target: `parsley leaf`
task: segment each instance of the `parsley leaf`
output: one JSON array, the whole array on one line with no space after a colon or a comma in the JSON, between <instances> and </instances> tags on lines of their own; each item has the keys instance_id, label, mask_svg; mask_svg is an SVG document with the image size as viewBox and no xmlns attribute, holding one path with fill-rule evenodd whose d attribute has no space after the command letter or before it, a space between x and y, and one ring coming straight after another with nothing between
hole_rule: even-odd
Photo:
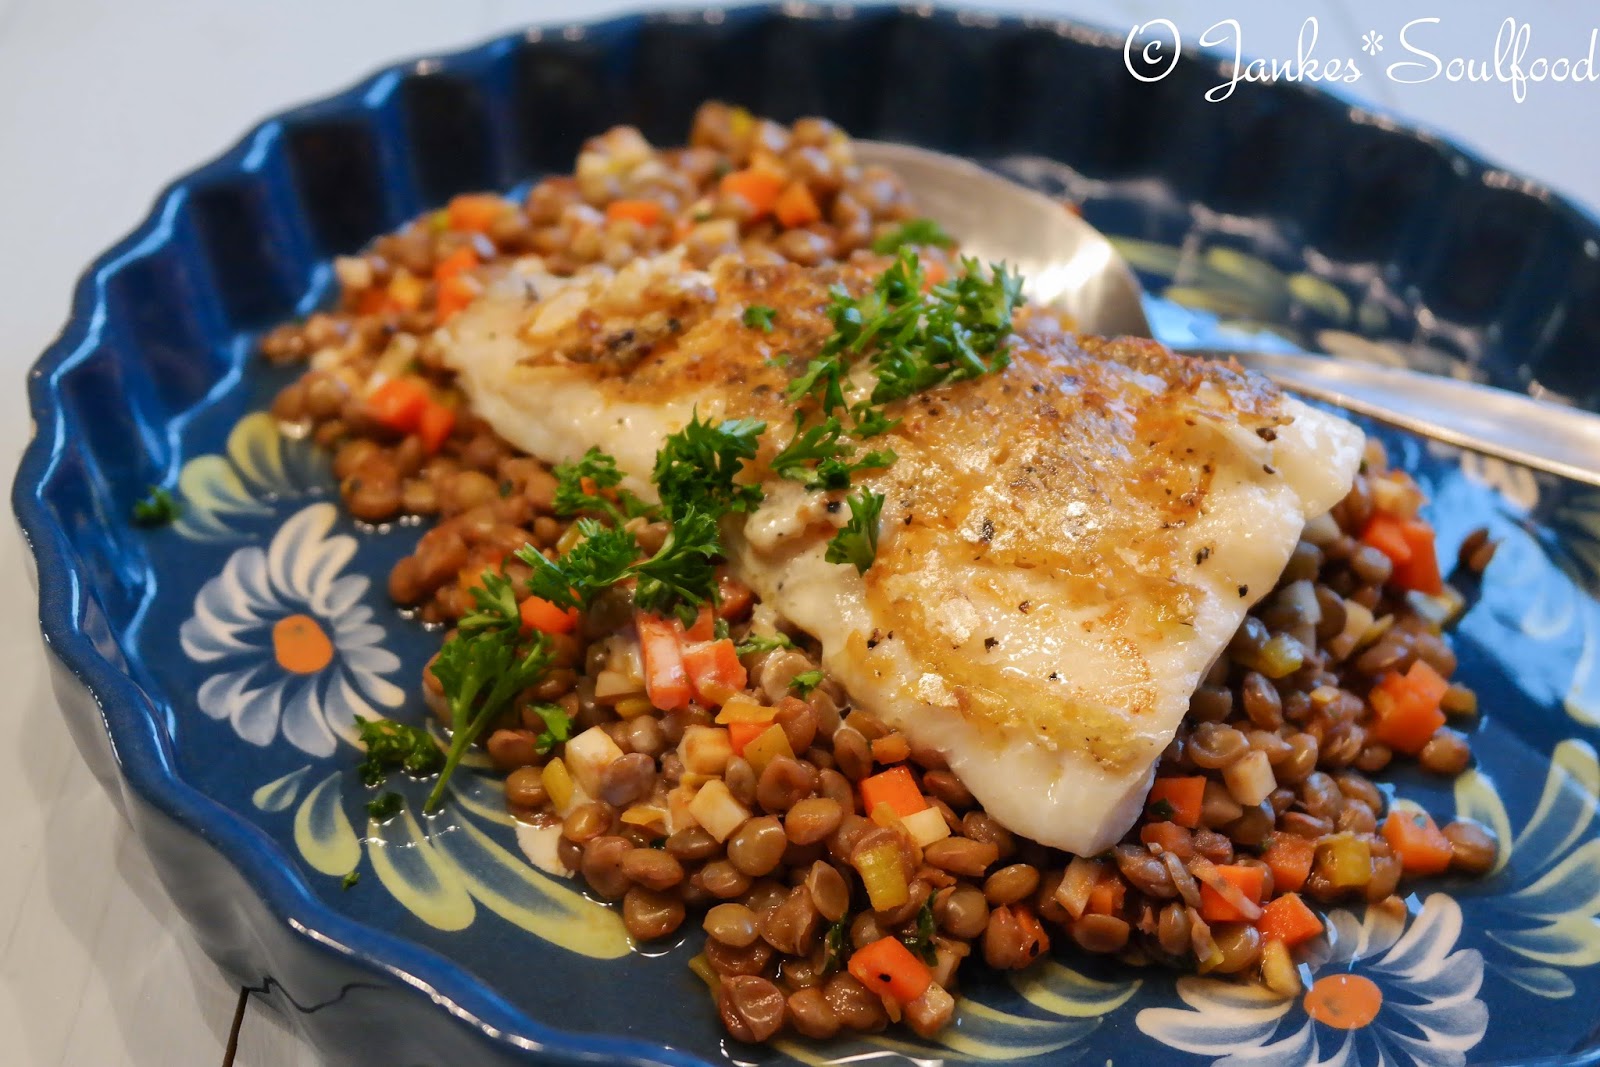
<instances>
[{"instance_id":1,"label":"parsley leaf","mask_svg":"<svg viewBox=\"0 0 1600 1067\"><path fill-rule=\"evenodd\" d=\"M352 869L343 876L340 883L342 891L348 891L359 883L361 877L359 869Z\"/></svg>"},{"instance_id":2,"label":"parsley leaf","mask_svg":"<svg viewBox=\"0 0 1600 1067\"><path fill-rule=\"evenodd\" d=\"M457 628L467 632L488 629L518 628L522 624L512 582L492 569L486 569L482 574L480 584L472 587L470 591L477 606L477 610L461 617Z\"/></svg>"},{"instance_id":3,"label":"parsley leaf","mask_svg":"<svg viewBox=\"0 0 1600 1067\"><path fill-rule=\"evenodd\" d=\"M656 509L628 490L616 490L614 502L604 491L615 490L623 478L613 457L596 447L591 447L580 460L571 464L560 464L552 469L558 481L553 503L556 513L564 516L578 514L585 511L598 511L608 515L616 526L635 516L651 516Z\"/></svg>"},{"instance_id":4,"label":"parsley leaf","mask_svg":"<svg viewBox=\"0 0 1600 1067\"><path fill-rule=\"evenodd\" d=\"M403 799L400 794L390 791L385 791L366 804L369 817L377 821L384 821L399 814L404 805Z\"/></svg>"},{"instance_id":5,"label":"parsley leaf","mask_svg":"<svg viewBox=\"0 0 1600 1067\"><path fill-rule=\"evenodd\" d=\"M772 331L775 317L777 313L775 309L769 306L759 305L748 305L744 311L742 317L743 324L747 327L768 333Z\"/></svg>"},{"instance_id":6,"label":"parsley leaf","mask_svg":"<svg viewBox=\"0 0 1600 1067\"><path fill-rule=\"evenodd\" d=\"M896 459L895 452L887 449L870 451L857 460L851 458L852 448L838 417L830 416L821 423L805 429L797 429L796 435L771 461L770 466L773 472L786 479L797 480L810 476L806 488L832 490L848 488L852 475L859 470L878 469L891 465ZM814 470L806 467L815 462Z\"/></svg>"},{"instance_id":7,"label":"parsley leaf","mask_svg":"<svg viewBox=\"0 0 1600 1067\"><path fill-rule=\"evenodd\" d=\"M447 782L469 748L493 720L505 711L517 693L536 682L548 668L553 657L548 637L540 633L524 646L517 630L486 629L473 632L460 632L444 644L430 669L441 685L451 713L452 736L443 767L423 809L434 811L443 799Z\"/></svg>"},{"instance_id":8,"label":"parsley leaf","mask_svg":"<svg viewBox=\"0 0 1600 1067\"><path fill-rule=\"evenodd\" d=\"M869 403L855 406L859 434L866 438L883 432L894 424L871 408L944 384L974 378L1003 368L1010 360L1003 344L1011 329L1012 313L1021 300L1021 277L997 265L985 273L975 259L963 259L961 275L929 288L920 260L909 247L899 247L896 260L876 278L871 292L857 298L838 285L832 289L827 313L834 330L802 374L790 381L788 395L797 404L808 398L826 417L845 404L843 385L852 362L863 355L870 359L878 375Z\"/></svg>"},{"instance_id":9,"label":"parsley leaf","mask_svg":"<svg viewBox=\"0 0 1600 1067\"><path fill-rule=\"evenodd\" d=\"M771 635L748 635L744 641L736 645L736 654L740 657L752 654L771 651L782 648L793 648L793 642L787 635L780 633L775 633Z\"/></svg>"},{"instance_id":10,"label":"parsley leaf","mask_svg":"<svg viewBox=\"0 0 1600 1067\"><path fill-rule=\"evenodd\" d=\"M932 967L937 961L937 953L934 938L937 931L930 901L924 903L918 914L916 930L899 935L901 942L925 963Z\"/></svg>"},{"instance_id":11,"label":"parsley leaf","mask_svg":"<svg viewBox=\"0 0 1600 1067\"><path fill-rule=\"evenodd\" d=\"M871 566L877 550L879 518L885 498L883 494L863 489L846 498L851 510L851 519L829 542L825 557L827 563L852 563L862 574Z\"/></svg>"},{"instance_id":12,"label":"parsley leaf","mask_svg":"<svg viewBox=\"0 0 1600 1067\"><path fill-rule=\"evenodd\" d=\"M564 709L557 705L548 703L531 705L532 710L543 720L545 727L536 738L536 749L541 755L550 752L554 745L568 740L571 732L571 721Z\"/></svg>"},{"instance_id":13,"label":"parsley leaf","mask_svg":"<svg viewBox=\"0 0 1600 1067\"><path fill-rule=\"evenodd\" d=\"M820 356L809 360L803 373L790 381L788 388L788 398L794 402L799 402L809 395L813 397L821 411L826 414L845 406L842 384L846 368L844 362L838 354Z\"/></svg>"},{"instance_id":14,"label":"parsley leaf","mask_svg":"<svg viewBox=\"0 0 1600 1067\"><path fill-rule=\"evenodd\" d=\"M137 525L147 527L156 527L171 523L181 514L182 506L167 489L154 485L150 485L148 497L133 504L132 514L133 522Z\"/></svg>"},{"instance_id":15,"label":"parsley leaf","mask_svg":"<svg viewBox=\"0 0 1600 1067\"><path fill-rule=\"evenodd\" d=\"M661 613L676 609L692 619L694 607L715 598L717 586L713 560L722 553L716 519L693 508L676 518L660 548L652 557L638 561L639 547L631 532L604 526L593 518L576 521L583 538L560 559L552 562L530 544L514 554L533 569L526 586L529 592L560 607L587 610L601 592L628 578L638 579L633 600L643 610Z\"/></svg>"},{"instance_id":16,"label":"parsley leaf","mask_svg":"<svg viewBox=\"0 0 1600 1067\"><path fill-rule=\"evenodd\" d=\"M855 418L854 433L858 438L867 439L892 430L900 425L901 419L889 419L882 410L867 404L859 404L851 411Z\"/></svg>"},{"instance_id":17,"label":"parsley leaf","mask_svg":"<svg viewBox=\"0 0 1600 1067\"><path fill-rule=\"evenodd\" d=\"M824 673L819 669L812 669L795 675L789 685L790 690L802 698L808 696L824 679Z\"/></svg>"},{"instance_id":18,"label":"parsley leaf","mask_svg":"<svg viewBox=\"0 0 1600 1067\"><path fill-rule=\"evenodd\" d=\"M872 251L881 254L894 254L906 245L934 246L944 248L952 247L955 242L939 223L929 218L917 218L906 221L898 228L877 238L872 244Z\"/></svg>"},{"instance_id":19,"label":"parsley leaf","mask_svg":"<svg viewBox=\"0 0 1600 1067\"><path fill-rule=\"evenodd\" d=\"M806 486L812 489L835 490L849 488L854 473L864 470L882 469L891 466L897 459L896 453L890 449L868 451L858 459L849 460L834 458L824 460L817 465L815 476Z\"/></svg>"},{"instance_id":20,"label":"parsley leaf","mask_svg":"<svg viewBox=\"0 0 1600 1067\"><path fill-rule=\"evenodd\" d=\"M751 512L761 503L762 493L758 486L734 483L744 460L754 459L765 423L749 419L728 420L716 425L700 421L697 412L685 427L668 438L657 455L653 478L663 503L674 522L693 510L715 519L729 512Z\"/></svg>"},{"instance_id":21,"label":"parsley leaf","mask_svg":"<svg viewBox=\"0 0 1600 1067\"><path fill-rule=\"evenodd\" d=\"M598 594L626 577L640 550L631 531L607 527L593 519L582 518L576 524L582 538L557 561L551 561L530 544L515 552L516 558L533 568L526 587L530 593L560 607L587 610Z\"/></svg>"},{"instance_id":22,"label":"parsley leaf","mask_svg":"<svg viewBox=\"0 0 1600 1067\"><path fill-rule=\"evenodd\" d=\"M876 405L907 397L934 387L978 377L1004 368L1010 360L1003 343L1011 328L1013 311L1021 300L1021 278L1000 266L991 267L986 278L976 260L963 260L963 272L954 279L934 287L925 295L920 293L921 269L913 253L902 252L898 261L879 279L878 293L892 307L917 307L917 321L890 343L881 343L871 356L879 379L870 399Z\"/></svg>"},{"instance_id":23,"label":"parsley leaf","mask_svg":"<svg viewBox=\"0 0 1600 1067\"><path fill-rule=\"evenodd\" d=\"M699 604L715 599L717 585L713 560L721 554L717 520L707 513L691 508L675 518L665 541L655 555L634 565L629 572L637 578L635 604L646 611L662 614L675 609L688 625L692 622Z\"/></svg>"},{"instance_id":24,"label":"parsley leaf","mask_svg":"<svg viewBox=\"0 0 1600 1067\"><path fill-rule=\"evenodd\" d=\"M358 772L366 786L379 786L391 771L402 768L416 776L424 776L440 769L444 761L443 755L425 730L389 719L358 720L359 739L366 752L366 758L358 767Z\"/></svg>"},{"instance_id":25,"label":"parsley leaf","mask_svg":"<svg viewBox=\"0 0 1600 1067\"><path fill-rule=\"evenodd\" d=\"M831 416L819 424L801 430L799 423L805 418L800 412L797 416L797 431L793 438L775 455L769 465L773 473L790 480L798 480L806 475L806 465L826 459L836 459L849 450L849 443L839 418Z\"/></svg>"},{"instance_id":26,"label":"parsley leaf","mask_svg":"<svg viewBox=\"0 0 1600 1067\"><path fill-rule=\"evenodd\" d=\"M825 952L823 968L823 974L828 974L845 967L852 952L848 931L850 923L850 916L846 915L830 926L825 938Z\"/></svg>"}]
</instances>

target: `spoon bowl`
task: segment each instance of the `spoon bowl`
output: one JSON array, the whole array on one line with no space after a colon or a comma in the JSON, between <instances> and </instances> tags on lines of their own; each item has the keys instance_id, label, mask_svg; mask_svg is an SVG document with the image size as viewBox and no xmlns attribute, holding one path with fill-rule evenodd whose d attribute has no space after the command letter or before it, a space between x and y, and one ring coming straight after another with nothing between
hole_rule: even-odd
<instances>
[{"instance_id":1,"label":"spoon bowl","mask_svg":"<svg viewBox=\"0 0 1600 1067\"><path fill-rule=\"evenodd\" d=\"M1110 336L1153 336L1142 306L1142 291L1138 281L1109 240L1061 203L971 162L934 151L888 142L856 141L854 150L859 161L896 171L928 217L936 219L960 242L963 252L985 262L1005 262L1022 274L1030 298L1068 312L1082 332Z\"/></svg>"}]
</instances>

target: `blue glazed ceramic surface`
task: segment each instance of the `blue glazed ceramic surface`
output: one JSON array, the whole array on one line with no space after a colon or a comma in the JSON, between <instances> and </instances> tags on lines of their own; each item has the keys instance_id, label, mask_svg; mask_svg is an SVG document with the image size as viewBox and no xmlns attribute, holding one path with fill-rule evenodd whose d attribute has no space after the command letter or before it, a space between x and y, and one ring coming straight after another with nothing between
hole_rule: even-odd
<instances>
[{"instance_id":1,"label":"blue glazed ceramic surface","mask_svg":"<svg viewBox=\"0 0 1600 1067\"><path fill-rule=\"evenodd\" d=\"M402 818L369 827L351 727L358 715L424 720L415 682L437 639L392 611L381 580L420 528L357 529L334 508L325 459L278 436L263 410L285 377L250 358L262 329L319 305L331 286L328 261L460 190L511 186L569 165L584 136L629 121L658 143L680 141L698 101L720 96L782 119L822 112L858 133L979 156L1044 190L1069 196L1120 243L1151 289L1153 318L1167 339L1301 346L1466 375L1594 406L1600 394L1600 225L1582 212L1443 143L1295 87L1244 87L1228 106L1202 104L1203 60L1156 87L1126 77L1117 42L1073 26L880 10L835 13L761 8L524 34L445 59L387 70L345 93L274 119L163 194L146 225L95 264L78 287L70 324L29 378L37 431L16 482L14 503L38 563L42 622L73 733L153 855L168 889L220 965L284 1009L332 1064L919 1062L1276 1064L1586 1062L1596 1058L1592 1005L1600 994L1600 601L1600 497L1592 490L1398 436L1385 440L1434 497L1431 512L1447 550L1480 524L1505 542L1455 636L1462 676L1479 691L1483 711L1470 726L1478 767L1451 786L1408 771L1390 776L1398 792L1440 816L1473 815L1499 831L1506 855L1488 879L1427 882L1400 911L1335 911L1330 941L1308 959L1314 981L1361 985L1377 1009L1363 1027L1341 1030L1312 1019L1304 1004L1209 980L1131 971L1064 952L1026 976L973 980L956 1026L936 1045L877 1038L756 1050L728 1044L686 962L695 944L634 954L613 914L523 860L492 776L469 767L446 815L424 820L415 791ZM148 484L175 480L189 505L179 524L151 532L126 521Z\"/></svg>"}]
</instances>

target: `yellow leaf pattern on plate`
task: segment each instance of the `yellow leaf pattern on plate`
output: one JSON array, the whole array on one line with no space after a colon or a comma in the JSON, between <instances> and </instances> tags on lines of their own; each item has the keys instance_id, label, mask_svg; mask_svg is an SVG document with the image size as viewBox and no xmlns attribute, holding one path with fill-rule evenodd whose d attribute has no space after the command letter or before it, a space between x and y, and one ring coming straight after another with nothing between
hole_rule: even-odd
<instances>
[{"instance_id":1,"label":"yellow leaf pattern on plate","mask_svg":"<svg viewBox=\"0 0 1600 1067\"><path fill-rule=\"evenodd\" d=\"M344 809L340 785L342 774L336 771L325 778L310 792L297 809L294 822L294 837L297 847L308 864L321 873L341 877L356 867L361 857L360 842Z\"/></svg>"},{"instance_id":2,"label":"yellow leaf pattern on plate","mask_svg":"<svg viewBox=\"0 0 1600 1067\"><path fill-rule=\"evenodd\" d=\"M421 920L440 930L451 931L464 929L473 923L476 908L456 865L442 857L418 824L407 803L398 815L370 828L371 836L367 838L368 854L375 872L393 897Z\"/></svg>"},{"instance_id":3,"label":"yellow leaf pattern on plate","mask_svg":"<svg viewBox=\"0 0 1600 1067\"><path fill-rule=\"evenodd\" d=\"M177 481L183 509L173 528L191 540L214 541L239 537L231 521L246 518L268 518L275 513L274 503L280 498L301 496L330 482L329 465L326 456L308 441L285 438L269 413L257 412L242 418L229 434L224 454L207 454L194 457L184 465Z\"/></svg>"}]
</instances>

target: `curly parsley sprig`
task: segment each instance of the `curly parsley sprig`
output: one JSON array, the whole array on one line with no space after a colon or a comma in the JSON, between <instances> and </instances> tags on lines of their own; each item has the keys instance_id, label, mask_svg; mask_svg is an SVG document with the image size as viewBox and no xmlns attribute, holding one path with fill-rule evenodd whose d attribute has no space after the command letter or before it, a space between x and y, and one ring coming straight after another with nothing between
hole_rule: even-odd
<instances>
[{"instance_id":1,"label":"curly parsley sprig","mask_svg":"<svg viewBox=\"0 0 1600 1067\"><path fill-rule=\"evenodd\" d=\"M426 730L388 719L360 720L357 725L360 741L366 752L366 757L356 770L366 786L375 787L380 786L392 771L402 769L420 778L440 770L444 761L443 755Z\"/></svg>"},{"instance_id":2,"label":"curly parsley sprig","mask_svg":"<svg viewBox=\"0 0 1600 1067\"><path fill-rule=\"evenodd\" d=\"M430 671L442 686L451 716L452 735L442 768L423 809L434 811L442 801L447 783L466 752L490 724L510 707L515 694L538 681L550 666L553 657L550 642L544 634L538 634L524 643L519 629L494 627L456 635L443 645Z\"/></svg>"},{"instance_id":3,"label":"curly parsley sprig","mask_svg":"<svg viewBox=\"0 0 1600 1067\"><path fill-rule=\"evenodd\" d=\"M556 513L565 516L597 511L606 514L617 527L635 517L653 518L658 510L628 490L618 488L623 478L614 458L597 447L592 447L575 463L557 465L552 470L558 482L553 502Z\"/></svg>"},{"instance_id":4,"label":"curly parsley sprig","mask_svg":"<svg viewBox=\"0 0 1600 1067\"><path fill-rule=\"evenodd\" d=\"M633 566L630 573L637 578L634 603L645 611L660 614L676 611L687 624L691 624L701 604L715 601L717 588L714 561L723 554L717 519L692 507L676 518L663 544L653 556Z\"/></svg>"},{"instance_id":5,"label":"curly parsley sprig","mask_svg":"<svg viewBox=\"0 0 1600 1067\"><path fill-rule=\"evenodd\" d=\"M559 560L552 561L531 545L526 545L515 553L515 557L533 569L527 583L528 592L560 607L587 610L600 593L628 577L632 566L639 554L639 546L632 532L624 529L608 528L594 519L579 519L575 525L581 537Z\"/></svg>"},{"instance_id":6,"label":"curly parsley sprig","mask_svg":"<svg viewBox=\"0 0 1600 1067\"><path fill-rule=\"evenodd\" d=\"M560 607L588 609L600 593L629 578L637 581L633 600L643 610L664 614L675 610L691 621L700 604L714 600L716 587L714 560L722 554L716 520L692 507L676 519L658 551L644 560L632 532L607 528L592 520L578 520L582 539L560 559L552 561L530 545L518 550L515 556L533 569L527 585L529 592Z\"/></svg>"},{"instance_id":7,"label":"curly parsley sprig","mask_svg":"<svg viewBox=\"0 0 1600 1067\"><path fill-rule=\"evenodd\" d=\"M1004 342L1011 330L1013 313L1022 301L1020 276L999 264L986 269L975 259L963 258L959 275L931 286L915 251L901 246L894 262L876 279L870 292L856 298L841 287L833 288L827 313L834 330L804 372L789 383L789 399L815 407L824 417L845 406L844 383L853 364L863 357L871 362L878 378L868 404L854 409L859 421L872 407L941 385L974 378L1005 368L1010 359Z\"/></svg>"},{"instance_id":8,"label":"curly parsley sprig","mask_svg":"<svg viewBox=\"0 0 1600 1067\"><path fill-rule=\"evenodd\" d=\"M937 221L927 218L915 218L907 221L896 229L881 236L872 243L873 251L882 254L894 254L907 246L930 246L944 248L954 247L954 240Z\"/></svg>"},{"instance_id":9,"label":"curly parsley sprig","mask_svg":"<svg viewBox=\"0 0 1600 1067\"><path fill-rule=\"evenodd\" d=\"M658 452L652 478L665 509L674 522L692 510L716 518L731 512L751 513L762 502L760 486L735 482L744 462L755 458L766 423L750 419L727 420L716 424L701 421L696 411L688 424L668 438Z\"/></svg>"},{"instance_id":10,"label":"curly parsley sprig","mask_svg":"<svg viewBox=\"0 0 1600 1067\"><path fill-rule=\"evenodd\" d=\"M855 566L859 573L865 573L875 559L878 542L880 517L885 495L861 488L847 499L851 514L850 520L828 543L825 559L831 563L848 563Z\"/></svg>"},{"instance_id":11,"label":"curly parsley sprig","mask_svg":"<svg viewBox=\"0 0 1600 1067\"><path fill-rule=\"evenodd\" d=\"M800 428L801 415L797 422L797 432L791 440L771 461L770 469L781 477L792 480L805 480L808 489L836 490L848 488L853 475L858 471L887 468L898 458L892 449L871 450L857 457L840 420L832 415L821 423L807 428Z\"/></svg>"},{"instance_id":12,"label":"curly parsley sprig","mask_svg":"<svg viewBox=\"0 0 1600 1067\"><path fill-rule=\"evenodd\" d=\"M145 498L135 502L132 509L132 515L134 524L145 527L155 527L165 525L174 521L181 515L182 505L167 488L152 484Z\"/></svg>"}]
</instances>

